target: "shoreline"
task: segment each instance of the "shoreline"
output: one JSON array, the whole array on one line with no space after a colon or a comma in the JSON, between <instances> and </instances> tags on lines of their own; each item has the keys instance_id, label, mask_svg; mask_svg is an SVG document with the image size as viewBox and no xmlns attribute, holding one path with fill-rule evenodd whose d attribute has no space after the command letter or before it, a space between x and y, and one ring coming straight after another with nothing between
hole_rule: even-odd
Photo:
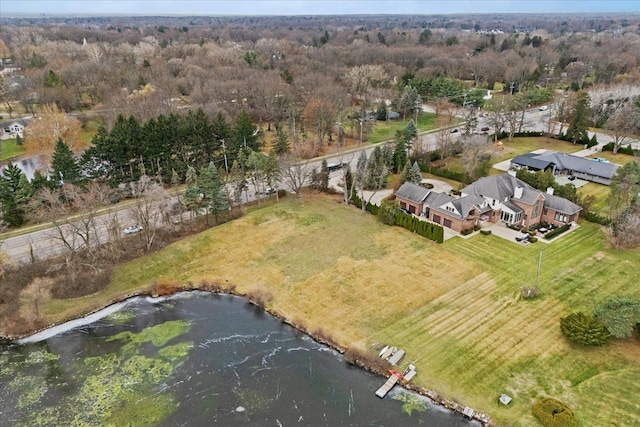
<instances>
[{"instance_id":1,"label":"shoreline","mask_svg":"<svg viewBox=\"0 0 640 427\"><path fill-rule=\"evenodd\" d=\"M201 292L213 294L223 294L241 297L248 303L260 308L275 318L295 329L305 334L317 342L335 350L345 357L345 362L351 364L386 379L386 372L364 358L346 358L349 348L344 348L335 343L321 337L305 328L295 324L282 314L251 300L248 295L234 292L233 288L229 290L215 289L209 289L198 287L181 287L177 286L173 291L160 294L148 291L141 291L130 293L121 298L111 300L107 303L85 314L56 323L23 335L13 336L0 336L0 342L4 343L21 345L44 340L63 331L63 328L56 332L55 328L71 322L84 320L86 322L78 322L73 328L85 324L92 323L122 308L129 301L139 297L161 298L168 297L184 292ZM494 427L493 423L488 415L479 413L474 410L474 415L469 418L463 414L466 406L442 396L436 392L415 384L402 380L397 384L405 389L419 394L427 398L434 404L460 414L465 418L477 421L484 427ZM41 339L32 340L28 338L37 337L39 334L43 334ZM51 335L43 333L53 329L54 331ZM113 311L108 309L116 307ZM102 316L95 316L102 313Z\"/></svg>"}]
</instances>

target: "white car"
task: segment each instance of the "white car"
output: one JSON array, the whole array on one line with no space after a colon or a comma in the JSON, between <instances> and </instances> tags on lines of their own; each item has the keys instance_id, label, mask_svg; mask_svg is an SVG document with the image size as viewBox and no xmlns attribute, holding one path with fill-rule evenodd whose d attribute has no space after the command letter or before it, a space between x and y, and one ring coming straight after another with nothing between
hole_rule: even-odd
<instances>
[{"instance_id":1,"label":"white car","mask_svg":"<svg viewBox=\"0 0 640 427\"><path fill-rule=\"evenodd\" d=\"M548 106L544 105L539 107L539 111L546 111L548 108Z\"/></svg>"},{"instance_id":2,"label":"white car","mask_svg":"<svg viewBox=\"0 0 640 427\"><path fill-rule=\"evenodd\" d=\"M139 232L143 230L143 227L139 225L134 225L126 227L123 231L124 233L125 234L134 234Z\"/></svg>"}]
</instances>

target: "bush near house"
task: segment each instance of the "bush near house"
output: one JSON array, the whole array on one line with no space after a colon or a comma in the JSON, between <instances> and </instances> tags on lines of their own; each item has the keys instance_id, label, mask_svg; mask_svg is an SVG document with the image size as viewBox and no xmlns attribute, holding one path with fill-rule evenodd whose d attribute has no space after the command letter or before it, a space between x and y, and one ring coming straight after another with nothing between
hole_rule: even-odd
<instances>
[{"instance_id":1,"label":"bush near house","mask_svg":"<svg viewBox=\"0 0 640 427\"><path fill-rule=\"evenodd\" d=\"M565 232L570 229L570 224L566 224L553 230L547 233L545 237L548 240L550 240Z\"/></svg>"},{"instance_id":2,"label":"bush near house","mask_svg":"<svg viewBox=\"0 0 640 427\"><path fill-rule=\"evenodd\" d=\"M534 416L546 427L576 427L578 424L577 418L571 409L564 403L558 400L551 398L543 398L534 403L532 410Z\"/></svg>"}]
</instances>

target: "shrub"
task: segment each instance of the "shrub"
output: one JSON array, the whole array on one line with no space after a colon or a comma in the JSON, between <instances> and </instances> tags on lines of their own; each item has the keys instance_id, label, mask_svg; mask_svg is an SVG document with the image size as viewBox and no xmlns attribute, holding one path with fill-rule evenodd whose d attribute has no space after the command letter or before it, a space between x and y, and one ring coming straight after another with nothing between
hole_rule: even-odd
<instances>
[{"instance_id":1,"label":"shrub","mask_svg":"<svg viewBox=\"0 0 640 427\"><path fill-rule=\"evenodd\" d=\"M562 226L554 229L546 234L545 238L549 240L550 240L565 232L570 229L570 224L566 224Z\"/></svg>"},{"instance_id":2,"label":"shrub","mask_svg":"<svg viewBox=\"0 0 640 427\"><path fill-rule=\"evenodd\" d=\"M473 228L466 228L468 229L464 229L459 233L462 235L467 235L471 234L474 230Z\"/></svg>"},{"instance_id":3,"label":"shrub","mask_svg":"<svg viewBox=\"0 0 640 427\"><path fill-rule=\"evenodd\" d=\"M484 229L486 230L481 230L480 233L484 235L489 235L493 233L491 232L493 231L489 230Z\"/></svg>"},{"instance_id":4,"label":"shrub","mask_svg":"<svg viewBox=\"0 0 640 427\"><path fill-rule=\"evenodd\" d=\"M576 312L560 319L560 324L561 332L569 340L584 346L601 346L607 343L610 337L610 333L603 323L593 316L580 312Z\"/></svg>"},{"instance_id":5,"label":"shrub","mask_svg":"<svg viewBox=\"0 0 640 427\"><path fill-rule=\"evenodd\" d=\"M640 322L640 300L635 297L623 296L614 296L597 306L594 311L594 315L598 320L602 322L609 332L616 338L626 338L632 336L634 325Z\"/></svg>"},{"instance_id":6,"label":"shrub","mask_svg":"<svg viewBox=\"0 0 640 427\"><path fill-rule=\"evenodd\" d=\"M536 237L529 237L528 240L530 243L534 243L538 241L538 238Z\"/></svg>"},{"instance_id":7,"label":"shrub","mask_svg":"<svg viewBox=\"0 0 640 427\"><path fill-rule=\"evenodd\" d=\"M567 405L560 401L552 398L543 398L534 403L532 409L533 415L546 427L576 427L578 424L577 418L573 412Z\"/></svg>"},{"instance_id":8,"label":"shrub","mask_svg":"<svg viewBox=\"0 0 640 427\"><path fill-rule=\"evenodd\" d=\"M606 226L611 224L611 220L608 218L599 215L592 212L584 212L580 214L584 219L590 222L595 223Z\"/></svg>"},{"instance_id":9,"label":"shrub","mask_svg":"<svg viewBox=\"0 0 640 427\"><path fill-rule=\"evenodd\" d=\"M476 231L480 230L481 228L481 226L477 224L473 226L473 230Z\"/></svg>"}]
</instances>

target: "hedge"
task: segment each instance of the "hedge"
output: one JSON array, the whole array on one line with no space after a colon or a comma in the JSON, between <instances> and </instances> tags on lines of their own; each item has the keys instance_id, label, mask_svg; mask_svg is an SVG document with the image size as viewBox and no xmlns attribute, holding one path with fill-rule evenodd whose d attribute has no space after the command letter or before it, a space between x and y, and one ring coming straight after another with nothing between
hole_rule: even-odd
<instances>
[{"instance_id":1,"label":"hedge","mask_svg":"<svg viewBox=\"0 0 640 427\"><path fill-rule=\"evenodd\" d=\"M444 231L443 227L437 224L421 220L413 215L402 212L399 212L395 220L395 225L400 226L406 229L441 244L444 240ZM379 207L376 205L367 203L365 209L368 212L374 215L378 215ZM362 201L357 195L353 195L352 200L355 206L361 209L362 207Z\"/></svg>"},{"instance_id":2,"label":"hedge","mask_svg":"<svg viewBox=\"0 0 640 427\"><path fill-rule=\"evenodd\" d=\"M550 240L565 232L570 229L570 224L566 224L553 230L547 233L545 237L548 240Z\"/></svg>"},{"instance_id":3,"label":"hedge","mask_svg":"<svg viewBox=\"0 0 640 427\"><path fill-rule=\"evenodd\" d=\"M464 181L464 173L454 171L444 168L429 166L421 167L421 171L437 176L457 181L462 182Z\"/></svg>"},{"instance_id":4,"label":"hedge","mask_svg":"<svg viewBox=\"0 0 640 427\"><path fill-rule=\"evenodd\" d=\"M576 427L578 424L577 418L571 409L564 403L558 400L551 398L543 398L534 403L532 409L533 415L546 427Z\"/></svg>"},{"instance_id":5,"label":"hedge","mask_svg":"<svg viewBox=\"0 0 640 427\"><path fill-rule=\"evenodd\" d=\"M400 212L396 217L396 221L395 225L402 227L406 229L441 244L444 240L444 231L443 227L437 224L421 220L413 215Z\"/></svg>"},{"instance_id":6,"label":"hedge","mask_svg":"<svg viewBox=\"0 0 640 427\"><path fill-rule=\"evenodd\" d=\"M582 212L581 217L590 222L595 223L602 225L607 226L611 224L611 220L609 218L601 216L592 212Z\"/></svg>"}]
</instances>

